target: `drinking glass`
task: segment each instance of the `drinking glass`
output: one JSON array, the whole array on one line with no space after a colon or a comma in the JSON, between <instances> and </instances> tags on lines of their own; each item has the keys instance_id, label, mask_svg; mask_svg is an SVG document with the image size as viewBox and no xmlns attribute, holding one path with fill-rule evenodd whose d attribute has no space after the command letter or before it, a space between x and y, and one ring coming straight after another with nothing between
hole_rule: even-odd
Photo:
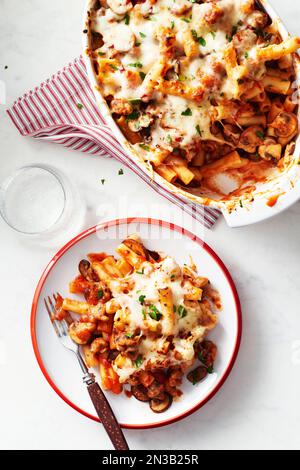
<instances>
[{"instance_id":1,"label":"drinking glass","mask_svg":"<svg viewBox=\"0 0 300 470\"><path fill-rule=\"evenodd\" d=\"M83 226L85 215L85 208L79 192L70 182L67 177L55 168L44 165L29 165L18 169L0 185L0 213L5 222L15 231L31 240L47 245L58 245L67 241L78 233Z\"/></svg>"}]
</instances>

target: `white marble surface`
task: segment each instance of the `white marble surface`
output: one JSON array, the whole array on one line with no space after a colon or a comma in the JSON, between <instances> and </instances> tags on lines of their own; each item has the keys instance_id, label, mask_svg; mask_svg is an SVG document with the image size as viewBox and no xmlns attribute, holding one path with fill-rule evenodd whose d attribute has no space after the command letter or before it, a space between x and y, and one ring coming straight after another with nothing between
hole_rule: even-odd
<instances>
[{"instance_id":1,"label":"white marble surface","mask_svg":"<svg viewBox=\"0 0 300 470\"><path fill-rule=\"evenodd\" d=\"M300 203L275 219L256 226L235 230L229 229L221 219L213 231L203 231L200 226L193 227L218 253L230 269L237 284L243 306L244 332L240 353L234 370L223 388L211 402L194 415L168 428L145 431L125 431L132 449L241 449L281 449L300 448L300 331L299 290L300 286L299 256ZM30 338L29 318L32 296L41 272L53 254L53 250L27 247L0 221L1 287L0 372L1 376L0 399L0 447L10 449L54 449L58 448L109 449L110 444L101 426L76 413L57 397L42 376L34 358ZM22 0L0 0L0 79L7 83L7 104L54 72L80 53L81 43L80 35L83 0ZM35 162L52 164L65 171L84 193L90 207L88 225L95 224L99 219L99 205L108 201L115 206L105 218L128 215L149 215L175 219L181 222L182 215L146 187L132 174L127 171L122 183L122 199L120 190L119 163L84 157L55 146L24 139L19 136L5 114L5 106L0 106L0 178L2 179L18 166ZM299 32L300 3L293 0L272 0L274 5L285 20L293 33ZM138 200L138 205L125 208L127 201ZM105 177L107 182L104 187L98 181ZM189 228L192 222L186 218L183 222Z\"/></svg>"}]
</instances>

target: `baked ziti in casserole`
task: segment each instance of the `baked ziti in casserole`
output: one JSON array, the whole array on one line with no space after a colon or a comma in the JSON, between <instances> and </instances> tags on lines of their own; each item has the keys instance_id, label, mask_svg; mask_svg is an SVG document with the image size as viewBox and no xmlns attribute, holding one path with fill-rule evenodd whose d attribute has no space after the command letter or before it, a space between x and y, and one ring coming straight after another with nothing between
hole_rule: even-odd
<instances>
[{"instance_id":1,"label":"baked ziti in casserole","mask_svg":"<svg viewBox=\"0 0 300 470\"><path fill-rule=\"evenodd\" d=\"M70 284L70 293L75 294L84 294L85 301L59 297L56 306L56 319L60 320L64 318L69 322L69 335L77 344L81 345L88 367L99 367L103 388L117 394L121 393L124 388L127 395L149 403L153 412L164 412L171 404L173 399L181 395L180 386L185 372L189 381L195 384L199 382L212 372L217 350L213 342L206 339L207 335L217 324L216 311L221 308L221 301L217 291L212 288L208 279L198 275L194 263L180 267L174 259L161 253L153 252L146 249L137 236L130 236L116 250L120 258L102 253L95 253L88 255L88 260L82 260L79 265L80 274ZM196 368L190 370L197 359L199 362Z\"/></svg>"},{"instance_id":2,"label":"baked ziti in casserole","mask_svg":"<svg viewBox=\"0 0 300 470\"><path fill-rule=\"evenodd\" d=\"M90 46L88 53L93 62L100 92L105 99L115 121L134 150L151 168L167 181L197 195L217 193L223 198L215 178L223 173L239 181L239 188L247 188L252 182L262 181L271 169L283 167L293 150L293 141L298 132L294 55L300 44L300 38L281 39L276 22L272 22L259 1L252 0L98 0L89 12Z\"/></svg>"}]
</instances>

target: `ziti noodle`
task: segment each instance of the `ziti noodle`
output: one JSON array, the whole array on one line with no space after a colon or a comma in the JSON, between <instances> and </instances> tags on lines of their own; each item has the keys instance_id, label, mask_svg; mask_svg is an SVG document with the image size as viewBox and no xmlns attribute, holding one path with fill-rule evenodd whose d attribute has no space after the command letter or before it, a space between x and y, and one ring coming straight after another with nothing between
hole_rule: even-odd
<instances>
[{"instance_id":1,"label":"ziti noodle","mask_svg":"<svg viewBox=\"0 0 300 470\"><path fill-rule=\"evenodd\" d=\"M80 274L70 284L69 289L71 293L84 295L85 301L59 297L56 306L56 317L59 321L64 318L69 322L69 336L82 347L87 366L99 368L103 388L117 394L121 393L123 388L128 396L133 396L142 402L149 402L151 409L155 412L163 412L171 405L173 398L179 397L182 393L179 388L185 372L189 381L195 384L204 379L208 373L212 373L217 350L213 342L206 339L207 335L217 324L216 311L221 308L221 301L217 291L212 288L208 279L198 275L196 267L191 259L190 265L179 266L175 260L169 256L147 250L136 235L131 235L116 250L120 258L102 253L93 253L88 255L88 260L82 260L79 265ZM196 368L188 372L197 359L199 363Z\"/></svg>"},{"instance_id":2,"label":"ziti noodle","mask_svg":"<svg viewBox=\"0 0 300 470\"><path fill-rule=\"evenodd\" d=\"M165 180L195 194L205 194L205 190L214 188L212 177L225 172L232 176L239 175L242 181L253 178L257 182L266 171L281 167L280 161L292 150L290 144L298 133L296 112L297 104L293 98L295 77L293 57L300 44L300 38L282 39L277 28L259 2L255 0L100 0L95 2L89 20L91 36L89 54L93 62L100 90L110 108L113 118L135 151Z\"/></svg>"}]
</instances>

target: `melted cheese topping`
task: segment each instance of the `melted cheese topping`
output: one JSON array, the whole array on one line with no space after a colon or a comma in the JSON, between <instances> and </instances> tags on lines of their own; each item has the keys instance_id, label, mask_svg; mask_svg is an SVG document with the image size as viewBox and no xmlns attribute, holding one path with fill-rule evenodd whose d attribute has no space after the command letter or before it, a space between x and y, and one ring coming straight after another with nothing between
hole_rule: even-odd
<instances>
[{"instance_id":1,"label":"melted cheese topping","mask_svg":"<svg viewBox=\"0 0 300 470\"><path fill-rule=\"evenodd\" d=\"M143 3L135 5L125 17L117 14L112 9L118 11L114 4L126 3L110 1L111 8L98 11L93 23L93 30L102 34L104 43L99 52L109 56L112 50L120 54L119 58L121 66L107 73L109 79L102 82L104 95L112 95L116 98L131 100L142 99L147 94L143 82L136 85L124 71L141 72L145 75L154 68L161 56L160 48L156 33L162 27L170 28L176 35L176 46L180 52L184 46L184 33L191 30L197 42L200 57L187 61L181 61L179 79L183 83L192 87L198 87L202 76L215 77L212 86L208 86L201 105L184 98L153 92L152 96L159 105L160 112L151 133L152 140L151 147L170 147L171 140L182 148L186 148L201 138L205 140L216 140L210 131L211 117L210 119L211 99L226 95L227 100L233 98L229 77L218 75L216 64L220 67L224 66L223 50L230 41L232 30L240 22L246 18L243 8L250 0L220 0L217 5L222 14L219 20L211 25L206 21L215 5L211 3L193 3L187 0L176 1L172 0L158 0L153 4L148 0ZM182 115L188 108L192 111L188 115Z\"/></svg>"},{"instance_id":2,"label":"melted cheese topping","mask_svg":"<svg viewBox=\"0 0 300 470\"><path fill-rule=\"evenodd\" d=\"M179 185L194 194L216 199L224 198L227 194L238 202L237 189L242 196L252 184L262 179L260 162L267 163L263 176L267 177L270 169L276 166L284 155L286 142L281 142L276 132L267 130L272 127L270 109L275 93L283 100L289 94L294 77L293 67L288 59L276 68L274 62L293 53L300 40L285 46L278 52L280 37L275 25L270 26L270 17L252 0L207 0L199 3L191 0L148 0L133 5L129 0L106 0L105 5L91 15L92 31L101 35L91 54L97 73L99 86L119 127L136 152L155 169L160 176L172 184ZM271 65L269 60L272 56L261 52L263 48L271 49L278 47ZM272 76L287 82L277 86ZM250 179L245 170L252 167ZM220 160L220 165L213 166L216 160Z\"/></svg>"},{"instance_id":3,"label":"melted cheese topping","mask_svg":"<svg viewBox=\"0 0 300 470\"><path fill-rule=\"evenodd\" d=\"M126 382L130 376L138 370L151 367L166 366L167 359L167 366L186 363L191 364L194 358L194 344L196 340L202 340L208 332L208 328L200 324L202 317L201 302L197 303L191 307L185 304L185 295L189 293L190 286L187 282L183 281L181 268L172 257L167 256L159 263L144 262L138 271L125 278L126 285L134 286L129 292L122 292L122 287L119 280L113 280L108 283L114 299L120 306L120 310L116 313L114 323L118 327L119 321L126 326L126 334L130 337L138 333L145 338L140 341L138 353L142 360L138 367L127 357L125 362L119 367L117 359L113 366L120 378L120 382ZM160 296L160 289L169 288L172 294L172 307L171 317L166 313L161 313L163 309ZM156 312L152 319L150 313L152 309ZM171 340L173 349L167 348ZM184 314L179 313L183 310Z\"/></svg>"}]
</instances>

